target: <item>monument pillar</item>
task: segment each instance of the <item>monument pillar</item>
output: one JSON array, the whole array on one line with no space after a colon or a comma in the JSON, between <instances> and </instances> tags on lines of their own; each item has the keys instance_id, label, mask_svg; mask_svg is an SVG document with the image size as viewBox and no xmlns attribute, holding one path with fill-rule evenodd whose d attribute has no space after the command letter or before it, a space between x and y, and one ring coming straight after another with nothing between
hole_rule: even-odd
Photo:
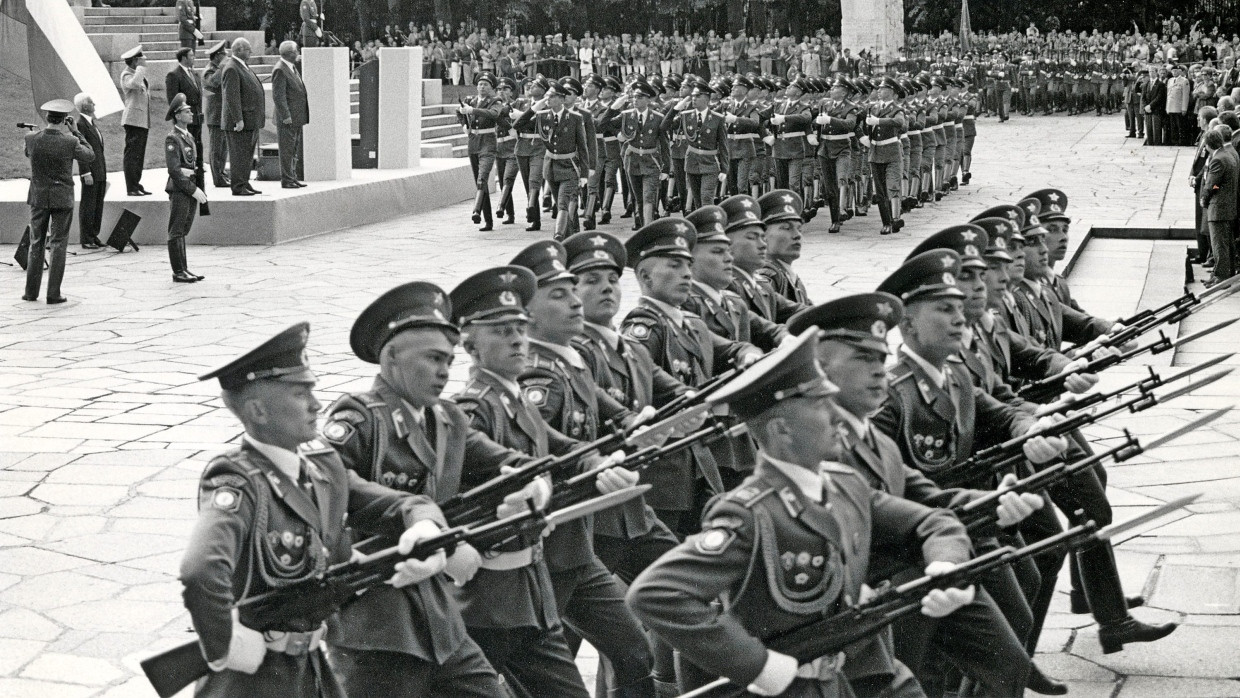
<instances>
[{"instance_id":1,"label":"monument pillar","mask_svg":"<svg viewBox=\"0 0 1240 698\"><path fill-rule=\"evenodd\" d=\"M407 169L420 167L421 135L423 51L421 47L384 48L379 49L379 110L378 133L378 169Z\"/></svg>"},{"instance_id":2,"label":"monument pillar","mask_svg":"<svg viewBox=\"0 0 1240 698\"><path fill-rule=\"evenodd\" d=\"M867 48L875 56L879 64L885 64L895 59L904 44L904 9L902 0L841 0L841 35L842 48L848 48L854 57Z\"/></svg>"},{"instance_id":3,"label":"monument pillar","mask_svg":"<svg viewBox=\"0 0 1240 698\"><path fill-rule=\"evenodd\" d=\"M321 47L303 49L303 80L306 86L310 119L303 132L306 181L333 181L350 179L352 166L351 159L349 79L349 55L347 47Z\"/></svg>"}]
</instances>

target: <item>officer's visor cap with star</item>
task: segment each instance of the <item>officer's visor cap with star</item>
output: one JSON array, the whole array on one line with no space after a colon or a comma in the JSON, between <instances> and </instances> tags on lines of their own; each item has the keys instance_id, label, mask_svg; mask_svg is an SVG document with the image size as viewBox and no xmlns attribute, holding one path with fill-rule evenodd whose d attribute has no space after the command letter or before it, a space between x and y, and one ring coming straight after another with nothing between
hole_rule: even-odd
<instances>
[{"instance_id":1,"label":"officer's visor cap with star","mask_svg":"<svg viewBox=\"0 0 1240 698\"><path fill-rule=\"evenodd\" d=\"M709 397L706 402L712 406L728 405L729 413L743 420L756 418L779 403L794 398L829 397L839 392L838 388L825 377L817 362L816 353L818 329L811 326L790 341L752 365Z\"/></svg>"},{"instance_id":2,"label":"officer's visor cap with star","mask_svg":"<svg viewBox=\"0 0 1240 698\"><path fill-rule=\"evenodd\" d=\"M906 305L913 302L949 298L963 299L966 295L955 285L960 268L960 255L953 250L939 249L922 253L908 260L879 285L878 291L890 293L903 301Z\"/></svg>"},{"instance_id":3,"label":"officer's visor cap with star","mask_svg":"<svg viewBox=\"0 0 1240 698\"><path fill-rule=\"evenodd\" d=\"M1048 232L1041 224L1040 214L1041 212L1041 204L1039 200L1035 198L1026 198L1019 201L1016 205L1021 208L1025 215L1025 220L1024 224L1021 228L1021 232L1028 242L1031 237L1044 236Z\"/></svg>"},{"instance_id":4,"label":"officer's visor cap with star","mask_svg":"<svg viewBox=\"0 0 1240 698\"><path fill-rule=\"evenodd\" d=\"M636 95L654 98L657 94L656 90L651 85L646 82L638 82L633 84L632 88L631 88Z\"/></svg>"},{"instance_id":5,"label":"officer's visor cap with star","mask_svg":"<svg viewBox=\"0 0 1240 698\"><path fill-rule=\"evenodd\" d=\"M820 339L828 339L842 342L858 348L876 351L886 354L890 351L886 339L888 331L898 324L903 315L903 303L893 295L882 292L849 295L801 310L789 319L787 326L788 332L798 335L810 328L821 330Z\"/></svg>"},{"instance_id":6,"label":"officer's visor cap with star","mask_svg":"<svg viewBox=\"0 0 1240 698\"><path fill-rule=\"evenodd\" d=\"M1065 213L1068 206L1068 197L1063 191L1052 188L1045 188L1029 194L1026 198L1038 199L1041 207L1038 216L1042 222L1057 221L1070 221L1070 217Z\"/></svg>"},{"instance_id":7,"label":"officer's visor cap with star","mask_svg":"<svg viewBox=\"0 0 1240 698\"><path fill-rule=\"evenodd\" d=\"M226 47L227 43L226 41L220 40L206 49L206 54L208 57L212 57L221 51Z\"/></svg>"},{"instance_id":8,"label":"officer's visor cap with star","mask_svg":"<svg viewBox=\"0 0 1240 698\"><path fill-rule=\"evenodd\" d=\"M974 224L958 224L946 228L931 235L916 246L906 257L906 261L923 252L939 249L951 249L961 256L961 266L986 269L987 265L982 255L989 243L988 236L984 229Z\"/></svg>"},{"instance_id":9,"label":"officer's visor cap with star","mask_svg":"<svg viewBox=\"0 0 1240 698\"><path fill-rule=\"evenodd\" d=\"M842 75L838 75L832 83L832 88L839 87L845 89L848 94L852 94L856 91L856 87L847 78Z\"/></svg>"},{"instance_id":10,"label":"officer's visor cap with star","mask_svg":"<svg viewBox=\"0 0 1240 698\"><path fill-rule=\"evenodd\" d=\"M486 83L495 89L497 82L496 77L489 73L484 72L479 74L475 79L475 85L481 85L482 83Z\"/></svg>"},{"instance_id":11,"label":"officer's visor cap with star","mask_svg":"<svg viewBox=\"0 0 1240 698\"><path fill-rule=\"evenodd\" d=\"M398 286L386 292L373 302L359 315L350 332L350 345L356 356L369 363L379 363L380 352L386 343L400 332L411 329L435 328L459 334L459 328L448 319L452 316L451 301L441 288L429 282L415 281Z\"/></svg>"},{"instance_id":12,"label":"officer's visor cap with star","mask_svg":"<svg viewBox=\"0 0 1240 698\"><path fill-rule=\"evenodd\" d=\"M510 264L523 267L532 271L539 287L566 280L575 282L576 276L567 269L568 256L562 243L554 240L547 240L530 245L511 259Z\"/></svg>"},{"instance_id":13,"label":"officer's visor cap with star","mask_svg":"<svg viewBox=\"0 0 1240 698\"><path fill-rule=\"evenodd\" d=\"M757 200L762 221L766 226L786 220L802 220L803 200L797 193L786 189L776 189L762 196Z\"/></svg>"},{"instance_id":14,"label":"officer's visor cap with star","mask_svg":"<svg viewBox=\"0 0 1240 698\"><path fill-rule=\"evenodd\" d=\"M310 326L308 322L301 322L287 328L261 344L223 366L198 376L199 381L217 379L224 390L237 390L250 383L261 380L268 380L295 384L312 385L317 381L309 366L305 351Z\"/></svg>"},{"instance_id":15,"label":"officer's visor cap with star","mask_svg":"<svg viewBox=\"0 0 1240 698\"><path fill-rule=\"evenodd\" d=\"M511 321L529 321L525 308L534 295L537 285L534 275L528 268L511 265L492 268L475 274L459 284L449 295L453 311L452 320L463 328L471 324L486 325L500 324Z\"/></svg>"},{"instance_id":16,"label":"officer's visor cap with star","mask_svg":"<svg viewBox=\"0 0 1240 698\"><path fill-rule=\"evenodd\" d=\"M144 56L143 49L143 45L140 44L122 53L121 58L127 61L135 58Z\"/></svg>"},{"instance_id":17,"label":"officer's visor cap with star","mask_svg":"<svg viewBox=\"0 0 1240 698\"><path fill-rule=\"evenodd\" d=\"M625 244L629 265L635 268L644 260L659 257L673 257L691 260L693 249L696 243L696 232L691 224L681 218L665 217L647 224L631 236Z\"/></svg>"},{"instance_id":18,"label":"officer's visor cap with star","mask_svg":"<svg viewBox=\"0 0 1240 698\"><path fill-rule=\"evenodd\" d=\"M696 241L697 245L709 243L719 243L730 244L731 240L725 233L725 224L727 220L727 215L722 207L713 205L707 205L694 210L686 216L685 220L693 225L696 230Z\"/></svg>"},{"instance_id":19,"label":"officer's visor cap with star","mask_svg":"<svg viewBox=\"0 0 1240 698\"><path fill-rule=\"evenodd\" d=\"M621 274L627 263L627 254L623 244L619 239L610 234L592 231L584 231L568 237L563 243L568 261L568 268L574 274L580 274L586 271L602 268L613 269Z\"/></svg>"},{"instance_id":20,"label":"officer's visor cap with star","mask_svg":"<svg viewBox=\"0 0 1240 698\"><path fill-rule=\"evenodd\" d=\"M971 223L984 218L1000 218L1011 221L1018 229L1025 228L1025 210L1018 206L1007 204L1000 204L989 208L974 216L969 222Z\"/></svg>"},{"instance_id":21,"label":"officer's visor cap with star","mask_svg":"<svg viewBox=\"0 0 1240 698\"><path fill-rule=\"evenodd\" d=\"M74 106L72 102L66 99L54 99L43 104L40 109L49 115L53 114L66 115L74 112Z\"/></svg>"},{"instance_id":22,"label":"officer's visor cap with star","mask_svg":"<svg viewBox=\"0 0 1240 698\"><path fill-rule=\"evenodd\" d=\"M174 120L175 116L178 111L186 106L187 102L185 95L181 93L177 93L169 104L168 110L166 114L166 120L170 121Z\"/></svg>"},{"instance_id":23,"label":"officer's visor cap with star","mask_svg":"<svg viewBox=\"0 0 1240 698\"><path fill-rule=\"evenodd\" d=\"M579 80L571 77L564 77L559 82L560 86L566 94L578 96L582 95L583 89Z\"/></svg>"},{"instance_id":24,"label":"officer's visor cap with star","mask_svg":"<svg viewBox=\"0 0 1240 698\"><path fill-rule=\"evenodd\" d=\"M727 221L725 225L725 232L732 233L750 226L765 227L761 216L761 208L756 200L751 196L743 194L738 194L726 198L719 204L727 216Z\"/></svg>"},{"instance_id":25,"label":"officer's visor cap with star","mask_svg":"<svg viewBox=\"0 0 1240 698\"><path fill-rule=\"evenodd\" d=\"M983 257L987 260L1006 262L1015 261L1008 250L1013 249L1013 245L1019 245L1023 247L1024 239L1020 234L1017 224L1006 218L990 217L973 220L972 224L986 231L988 238L988 244L983 252Z\"/></svg>"}]
</instances>

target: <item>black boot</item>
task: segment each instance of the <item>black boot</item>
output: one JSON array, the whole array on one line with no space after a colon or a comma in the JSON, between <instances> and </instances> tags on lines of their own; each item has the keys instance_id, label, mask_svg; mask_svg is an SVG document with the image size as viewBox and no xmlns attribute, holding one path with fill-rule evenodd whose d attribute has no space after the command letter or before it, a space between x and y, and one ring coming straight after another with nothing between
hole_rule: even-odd
<instances>
[{"instance_id":1,"label":"black boot","mask_svg":"<svg viewBox=\"0 0 1240 698\"><path fill-rule=\"evenodd\" d=\"M1046 676L1037 665L1031 662L1029 674L1026 684L1026 688L1031 691L1043 695L1064 695L1068 693L1068 686L1064 683Z\"/></svg>"},{"instance_id":2,"label":"black boot","mask_svg":"<svg viewBox=\"0 0 1240 698\"><path fill-rule=\"evenodd\" d=\"M634 221L633 222L632 230L636 231L642 228L644 225L643 217L640 213L636 213L633 217Z\"/></svg>"},{"instance_id":3,"label":"black boot","mask_svg":"<svg viewBox=\"0 0 1240 698\"><path fill-rule=\"evenodd\" d=\"M173 273L173 281L177 283L193 283L197 281L197 278L191 275L185 270L183 261L181 257L180 246L178 240L170 240L167 244L170 263Z\"/></svg>"},{"instance_id":4,"label":"black boot","mask_svg":"<svg viewBox=\"0 0 1240 698\"><path fill-rule=\"evenodd\" d=\"M541 228L541 222L540 213L536 205L527 208L527 221L531 224L524 230L529 231L539 231Z\"/></svg>"},{"instance_id":5,"label":"black boot","mask_svg":"<svg viewBox=\"0 0 1240 698\"><path fill-rule=\"evenodd\" d=\"M1103 653L1108 654L1121 651L1125 644L1137 642L1152 642L1171 634L1177 627L1176 622L1154 625L1142 623L1131 616L1119 580L1115 562L1109 543L1097 542L1077 552L1080 566L1084 573L1083 580L1085 594L1099 627L1098 637Z\"/></svg>"},{"instance_id":6,"label":"black boot","mask_svg":"<svg viewBox=\"0 0 1240 698\"><path fill-rule=\"evenodd\" d=\"M1091 608L1083 592L1073 589L1070 593L1070 612L1074 614L1087 614L1091 613ZM1143 596L1139 595L1125 597L1127 608L1130 609L1144 606L1145 600Z\"/></svg>"},{"instance_id":7,"label":"black boot","mask_svg":"<svg viewBox=\"0 0 1240 698\"><path fill-rule=\"evenodd\" d=\"M204 280L206 276L198 275L188 270L188 266L186 248L186 242L185 238L180 238L178 244L179 253L181 264L181 268L189 275L194 277L198 281Z\"/></svg>"}]
</instances>

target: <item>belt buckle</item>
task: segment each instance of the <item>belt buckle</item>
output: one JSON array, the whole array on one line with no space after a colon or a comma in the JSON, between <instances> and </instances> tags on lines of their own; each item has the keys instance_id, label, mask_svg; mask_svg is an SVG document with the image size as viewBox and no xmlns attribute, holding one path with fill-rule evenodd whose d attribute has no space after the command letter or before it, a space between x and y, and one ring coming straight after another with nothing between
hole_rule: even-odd
<instances>
[{"instance_id":1,"label":"belt buckle","mask_svg":"<svg viewBox=\"0 0 1240 698\"><path fill-rule=\"evenodd\" d=\"M287 644L284 651L287 655L298 656L306 654L314 634L298 632L289 634Z\"/></svg>"}]
</instances>

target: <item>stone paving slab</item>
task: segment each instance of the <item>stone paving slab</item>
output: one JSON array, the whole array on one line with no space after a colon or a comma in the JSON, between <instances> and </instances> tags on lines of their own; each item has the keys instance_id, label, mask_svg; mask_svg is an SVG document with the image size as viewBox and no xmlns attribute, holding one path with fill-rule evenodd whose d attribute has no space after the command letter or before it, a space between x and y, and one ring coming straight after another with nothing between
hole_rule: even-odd
<instances>
[{"instance_id":1,"label":"stone paving slab","mask_svg":"<svg viewBox=\"0 0 1240 698\"><path fill-rule=\"evenodd\" d=\"M218 400L216 385L197 383L195 375L223 363L295 321L312 321L310 353L324 405L343 391L368 388L375 369L353 358L346 338L355 315L387 287L418 277L450 287L473 272L508 260L525 246L547 237L507 225L483 234L468 223L468 206L460 205L273 247L238 248L190 247L191 267L208 279L195 285L171 284L163 250L144 248L141 253L86 252L70 257L64 290L71 302L54 307L17 301L22 278L16 268L0 268L7 300L0 300L0 685L2 696L153 696L137 669L137 660L185 640L188 623L175 577L181 549L195 517L197 477L211 455L236 441L240 429ZM1171 227L1193 217L1186 180L1191 149L1147 148L1124 138L1121 119L1052 117L980 123L972 184L909 216L903 233L880 238L877 211L845 223L842 235L828 235L825 214L807 226L798 270L816 301L871 289L900 263L919 239L1048 184L1068 192L1073 222L1074 294L1099 315L1116 318L1180 295L1184 241L1090 239L1081 234L1093 225ZM1237 468L1239 413L1190 439L1109 469L1117 518L1125 518L1183 493L1206 490L1207 496L1172 524L1146 532L1116 551L1127 590L1150 593L1152 606L1137 613L1143 619L1181 618L1187 625L1166 641L1104 657L1099 654L1092 618L1067 613L1066 575L1062 575L1038 658L1048 673L1070 681L1073 696L1238 695L1234 652L1238 631L1235 579L1240 566L1240 472ZM1091 438L1115 440L1124 428L1141 437L1162 433L1240 394L1240 375L1198 395L1089 428ZM1178 354L1154 356L1104 373L1101 388L1116 387L1146 375L1146 364L1162 371L1240 346L1240 335L1228 332ZM1240 313L1238 300L1170 331L1181 332ZM460 389L469 367L461 353L448 391ZM596 658L587 646L578 660L591 685ZM631 273L622 278L626 311L638 294ZM617 219L603 229L627 239L630 220ZM1011 143L1036 143L1040 146L1013 160Z\"/></svg>"}]
</instances>

